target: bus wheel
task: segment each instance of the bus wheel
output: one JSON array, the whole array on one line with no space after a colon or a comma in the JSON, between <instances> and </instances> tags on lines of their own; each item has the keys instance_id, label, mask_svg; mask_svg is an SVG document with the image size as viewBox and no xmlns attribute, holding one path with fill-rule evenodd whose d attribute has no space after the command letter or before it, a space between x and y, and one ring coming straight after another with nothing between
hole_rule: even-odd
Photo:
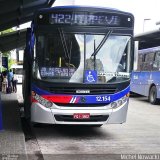
<instances>
[{"instance_id":1,"label":"bus wheel","mask_svg":"<svg viewBox=\"0 0 160 160\"><path fill-rule=\"evenodd\" d=\"M149 93L149 97L148 98L150 103L156 105L154 104L158 104L160 101L158 98L157 100L157 91L156 86L152 86Z\"/></svg>"}]
</instances>

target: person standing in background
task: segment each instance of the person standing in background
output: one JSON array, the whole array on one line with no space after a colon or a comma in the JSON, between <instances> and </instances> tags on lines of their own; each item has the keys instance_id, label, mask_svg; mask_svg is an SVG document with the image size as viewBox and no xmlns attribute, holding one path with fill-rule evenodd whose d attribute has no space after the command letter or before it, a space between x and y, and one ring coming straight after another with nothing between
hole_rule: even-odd
<instances>
[{"instance_id":1,"label":"person standing in background","mask_svg":"<svg viewBox=\"0 0 160 160\"><path fill-rule=\"evenodd\" d=\"M11 69L8 71L7 77L8 75L8 86L9 92L12 92L13 90L12 81L13 77L13 73Z\"/></svg>"},{"instance_id":2,"label":"person standing in background","mask_svg":"<svg viewBox=\"0 0 160 160\"><path fill-rule=\"evenodd\" d=\"M3 78L3 74L4 73L0 72L0 91L2 91L2 86Z\"/></svg>"},{"instance_id":3,"label":"person standing in background","mask_svg":"<svg viewBox=\"0 0 160 160\"><path fill-rule=\"evenodd\" d=\"M8 83L7 76L8 75L4 74L2 84L2 92L5 93L7 92Z\"/></svg>"},{"instance_id":4,"label":"person standing in background","mask_svg":"<svg viewBox=\"0 0 160 160\"><path fill-rule=\"evenodd\" d=\"M13 75L12 82L13 92L15 92L16 94L17 90L17 80L18 82L17 76L13 70Z\"/></svg>"}]
</instances>

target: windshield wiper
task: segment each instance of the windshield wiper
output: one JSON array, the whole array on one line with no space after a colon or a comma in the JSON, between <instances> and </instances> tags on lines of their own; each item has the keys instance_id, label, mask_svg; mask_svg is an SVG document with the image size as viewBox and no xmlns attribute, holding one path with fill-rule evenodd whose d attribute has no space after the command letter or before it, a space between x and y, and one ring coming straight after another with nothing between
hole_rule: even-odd
<instances>
[{"instance_id":1,"label":"windshield wiper","mask_svg":"<svg viewBox=\"0 0 160 160\"><path fill-rule=\"evenodd\" d=\"M91 56L92 58L92 56L95 57L96 55L102 47L108 38L109 36L112 32L112 30L108 31L108 32L104 37L100 43L97 48L94 49L94 51ZM95 58L94 57L94 59L95 59Z\"/></svg>"},{"instance_id":2,"label":"windshield wiper","mask_svg":"<svg viewBox=\"0 0 160 160\"><path fill-rule=\"evenodd\" d=\"M67 56L69 52L68 51L67 45L66 42L63 31L60 27L58 30L59 30L60 36L62 43L65 55L65 57L69 58Z\"/></svg>"},{"instance_id":3,"label":"windshield wiper","mask_svg":"<svg viewBox=\"0 0 160 160\"><path fill-rule=\"evenodd\" d=\"M72 46L72 41L70 41L70 45L68 50L68 48L65 37L63 30L61 28L57 29L59 30L60 36L62 42L63 50L64 48L65 58L67 58L67 59L69 63L69 65L71 60Z\"/></svg>"}]
</instances>

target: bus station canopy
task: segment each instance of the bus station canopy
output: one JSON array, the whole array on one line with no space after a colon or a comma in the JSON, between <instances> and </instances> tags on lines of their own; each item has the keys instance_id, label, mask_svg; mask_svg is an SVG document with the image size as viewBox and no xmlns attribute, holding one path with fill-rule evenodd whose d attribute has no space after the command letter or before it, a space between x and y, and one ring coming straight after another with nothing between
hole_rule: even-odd
<instances>
[{"instance_id":1,"label":"bus station canopy","mask_svg":"<svg viewBox=\"0 0 160 160\"><path fill-rule=\"evenodd\" d=\"M7 29L17 26L30 21L33 19L33 15L34 13L37 9L51 7L55 0L0 0L0 32ZM19 31L16 33L12 34L8 34L1 36L0 37L0 51L5 51L10 50L16 48L21 44L25 45L25 35L24 37L25 32L24 29L23 31ZM20 42L16 42L17 38L19 41ZM6 39L5 40L5 41L2 40ZM19 45L16 44L20 43L19 44ZM14 36L15 34L15 38Z\"/></svg>"},{"instance_id":2,"label":"bus station canopy","mask_svg":"<svg viewBox=\"0 0 160 160\"><path fill-rule=\"evenodd\" d=\"M139 41L139 49L142 49L152 47L160 46L160 30L156 30L148 32L147 32L140 34L136 35L134 38L135 41Z\"/></svg>"},{"instance_id":3,"label":"bus station canopy","mask_svg":"<svg viewBox=\"0 0 160 160\"><path fill-rule=\"evenodd\" d=\"M19 48L25 46L26 38L26 29L22 29L24 30L13 31L15 32L7 33L5 34L0 36L0 51L3 52L9 51L15 49L15 48Z\"/></svg>"}]
</instances>

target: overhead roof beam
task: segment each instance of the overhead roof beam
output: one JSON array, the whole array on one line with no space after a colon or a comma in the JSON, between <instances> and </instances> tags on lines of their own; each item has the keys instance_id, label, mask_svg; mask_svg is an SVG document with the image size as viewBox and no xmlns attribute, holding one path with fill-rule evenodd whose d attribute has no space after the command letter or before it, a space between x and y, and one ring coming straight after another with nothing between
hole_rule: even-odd
<instances>
[{"instance_id":1,"label":"overhead roof beam","mask_svg":"<svg viewBox=\"0 0 160 160\"><path fill-rule=\"evenodd\" d=\"M55 0L20 0L8 0L6 1L0 1L0 31L25 23L32 20L33 19L33 15L35 11L41 8L49 7L53 4Z\"/></svg>"},{"instance_id":2,"label":"overhead roof beam","mask_svg":"<svg viewBox=\"0 0 160 160\"><path fill-rule=\"evenodd\" d=\"M25 46L26 36L26 29L21 30L17 31L16 31L2 35L0 37L0 51L3 52L9 51L14 49L17 48Z\"/></svg>"},{"instance_id":3,"label":"overhead roof beam","mask_svg":"<svg viewBox=\"0 0 160 160\"><path fill-rule=\"evenodd\" d=\"M34 12L39 9L42 8L51 7L55 0L0 0L0 31L8 29L19 25L30 21L33 19ZM0 51L4 52L6 51L13 50L13 49L21 47L25 45L26 37L26 30L21 30L23 31L18 31L11 33L6 34L4 35L0 35Z\"/></svg>"}]
</instances>

